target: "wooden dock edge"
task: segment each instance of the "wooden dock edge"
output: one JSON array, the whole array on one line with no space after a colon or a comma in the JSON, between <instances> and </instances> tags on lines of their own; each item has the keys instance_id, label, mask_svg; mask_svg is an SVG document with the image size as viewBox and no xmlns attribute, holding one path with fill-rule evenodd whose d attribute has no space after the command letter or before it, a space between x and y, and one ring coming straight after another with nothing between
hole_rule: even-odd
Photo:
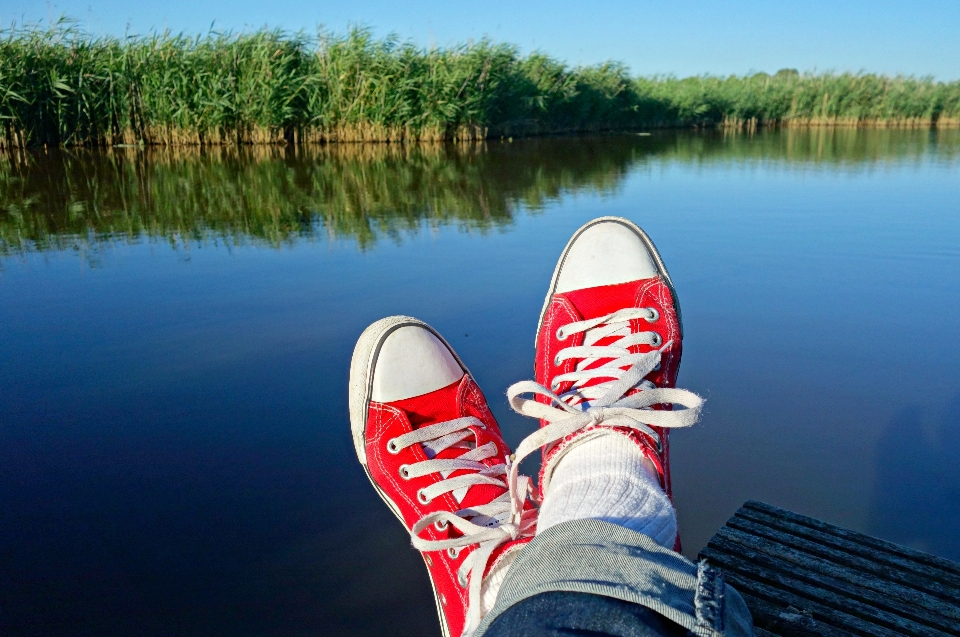
<instances>
[{"instance_id":1,"label":"wooden dock edge","mask_svg":"<svg viewBox=\"0 0 960 637\"><path fill-rule=\"evenodd\" d=\"M921 637L960 636L960 564L756 501L747 501L700 553L700 557L723 571L725 580L740 592L752 612L758 637L791 637L856 635L886 637L906 635Z\"/></svg>"}]
</instances>

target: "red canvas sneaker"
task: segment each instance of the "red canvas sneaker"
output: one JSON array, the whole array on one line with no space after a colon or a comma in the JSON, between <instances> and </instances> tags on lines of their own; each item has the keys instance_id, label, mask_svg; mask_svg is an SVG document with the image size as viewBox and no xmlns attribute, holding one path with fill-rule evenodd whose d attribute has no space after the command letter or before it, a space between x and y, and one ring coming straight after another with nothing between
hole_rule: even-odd
<instances>
[{"instance_id":1,"label":"red canvas sneaker","mask_svg":"<svg viewBox=\"0 0 960 637\"><path fill-rule=\"evenodd\" d=\"M548 492L551 476L560 458L575 445L607 428L630 438L657 469L662 487L672 500L670 473L668 428L690 426L697 421L703 400L693 393L674 388L681 357L682 331L680 312L672 282L654 244L638 226L623 218L606 217L593 220L576 232L559 258L536 332L535 382L516 383L507 393L514 410L541 419L541 429L524 440L517 449L511 476L522 459L537 448L545 447L539 482L541 498ZM533 400L520 396L533 393Z\"/></svg>"},{"instance_id":2,"label":"red canvas sneaker","mask_svg":"<svg viewBox=\"0 0 960 637\"><path fill-rule=\"evenodd\" d=\"M483 395L456 353L431 326L411 317L397 316L380 320L364 330L354 350L350 373L349 395L351 426L356 452L377 492L412 535L414 547L421 550L430 576L444 637L455 637L472 633L492 603L498 587L517 552L534 534L536 513L524 495L516 498L515 513L506 481L508 449ZM527 489L521 478L519 490Z\"/></svg>"}]
</instances>

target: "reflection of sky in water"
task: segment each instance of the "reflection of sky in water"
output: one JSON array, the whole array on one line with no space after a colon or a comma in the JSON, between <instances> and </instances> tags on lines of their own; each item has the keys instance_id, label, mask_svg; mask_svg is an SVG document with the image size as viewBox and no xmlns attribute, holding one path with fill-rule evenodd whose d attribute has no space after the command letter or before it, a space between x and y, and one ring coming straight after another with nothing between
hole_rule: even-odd
<instances>
[{"instance_id":1,"label":"reflection of sky in water","mask_svg":"<svg viewBox=\"0 0 960 637\"><path fill-rule=\"evenodd\" d=\"M444 224L426 230L415 218L400 240L358 246L349 235L268 247L145 242L99 244L90 260L57 251L15 255L0 261L0 549L2 632L25 632L27 617L42 618L34 631L112 634L254 634L298 632L410 635L436 630L424 569L398 526L367 483L350 446L346 405L347 367L354 340L366 324L389 313L411 313L432 323L452 342L483 386L510 442L516 443L535 424L509 413L503 394L507 385L532 374L533 328L555 260L573 229L594 216L613 213L634 219L654 237L677 285L685 322L685 354L679 382L709 398L704 423L673 438L677 498L686 550L692 555L746 498L760 500L960 560L960 414L960 328L956 319L960 287L960 182L955 154L882 153L866 163L791 162L749 150L774 144L761 136L735 140L743 152L696 162L696 152L607 159L614 186L580 190L574 178L532 216L522 202L491 232L463 232ZM523 161L532 173L541 160L532 152ZM492 188L505 178L490 176L476 182ZM590 158L580 158L581 174L590 174ZM558 162L555 145L541 165Z\"/></svg>"}]
</instances>

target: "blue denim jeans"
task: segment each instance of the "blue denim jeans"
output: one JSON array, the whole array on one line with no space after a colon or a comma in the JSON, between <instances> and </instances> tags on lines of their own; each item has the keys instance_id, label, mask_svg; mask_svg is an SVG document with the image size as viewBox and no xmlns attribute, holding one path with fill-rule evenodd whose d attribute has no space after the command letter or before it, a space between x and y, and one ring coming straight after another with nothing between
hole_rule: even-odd
<instances>
[{"instance_id":1,"label":"blue denim jeans","mask_svg":"<svg viewBox=\"0 0 960 637\"><path fill-rule=\"evenodd\" d=\"M568 637L581 635L587 637L682 637L688 634L686 630L645 606L610 597L586 593L555 591L527 598L515 604L499 615L486 631L483 637Z\"/></svg>"},{"instance_id":2,"label":"blue denim jeans","mask_svg":"<svg viewBox=\"0 0 960 637\"><path fill-rule=\"evenodd\" d=\"M753 637L752 618L743 600L735 590L724 583L720 572L704 563L695 564L678 554L662 547L646 536L617 525L597 520L583 519L556 525L539 534L521 551L508 572L495 604L477 630L476 637L525 637L557 635L664 636L691 633L700 637Z\"/></svg>"}]
</instances>

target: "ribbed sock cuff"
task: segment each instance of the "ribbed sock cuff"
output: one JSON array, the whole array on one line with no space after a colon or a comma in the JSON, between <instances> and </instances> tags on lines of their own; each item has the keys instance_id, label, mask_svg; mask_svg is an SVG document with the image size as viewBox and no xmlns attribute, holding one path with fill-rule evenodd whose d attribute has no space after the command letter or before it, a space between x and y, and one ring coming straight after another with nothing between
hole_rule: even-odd
<instances>
[{"instance_id":1,"label":"ribbed sock cuff","mask_svg":"<svg viewBox=\"0 0 960 637\"><path fill-rule=\"evenodd\" d=\"M661 487L655 470L634 442L615 432L611 431L575 444L559 459L539 513L538 532L567 521L588 518L610 522L649 536L662 546L673 550L677 532L676 514L673 505Z\"/></svg>"}]
</instances>

